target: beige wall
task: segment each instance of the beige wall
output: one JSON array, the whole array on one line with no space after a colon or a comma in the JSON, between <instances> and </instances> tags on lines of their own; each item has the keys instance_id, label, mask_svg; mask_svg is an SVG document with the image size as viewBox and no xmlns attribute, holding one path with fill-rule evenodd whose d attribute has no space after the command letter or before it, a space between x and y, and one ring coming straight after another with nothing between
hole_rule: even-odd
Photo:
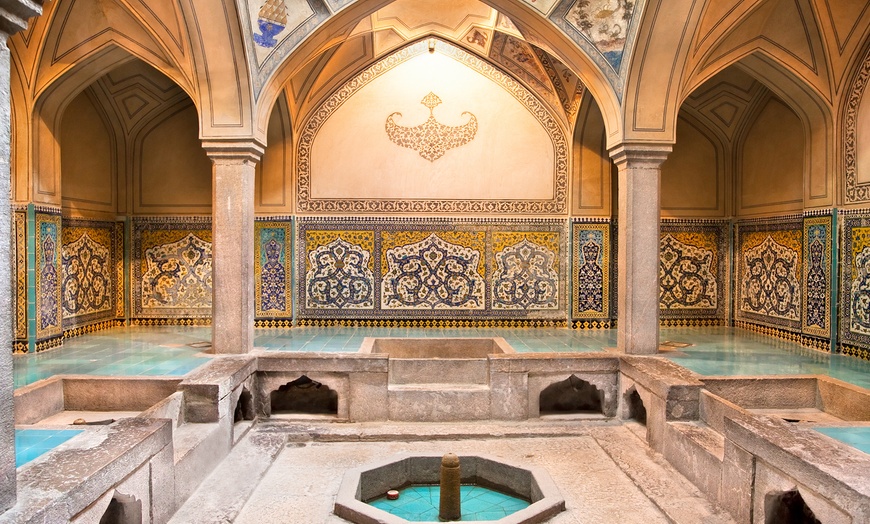
<instances>
[{"instance_id":1,"label":"beige wall","mask_svg":"<svg viewBox=\"0 0 870 524\"><path fill-rule=\"evenodd\" d=\"M682 114L677 122L677 139L672 152L662 166L661 179L661 204L663 217L711 217L724 218L726 214L725 202L727 173L725 148L715 137L712 132L694 119Z\"/></svg>"},{"instance_id":2,"label":"beige wall","mask_svg":"<svg viewBox=\"0 0 870 524\"><path fill-rule=\"evenodd\" d=\"M574 216L608 217L612 214L611 197L611 180L616 180L611 174L616 170L607 152L605 125L598 106L589 94L582 99L574 134L573 147L573 170L571 211Z\"/></svg>"},{"instance_id":3,"label":"beige wall","mask_svg":"<svg viewBox=\"0 0 870 524\"><path fill-rule=\"evenodd\" d=\"M201 146L198 136L198 120L196 110L191 102L179 107L172 108L157 125L142 134L134 145L133 214L174 214L209 213L211 208L211 163Z\"/></svg>"},{"instance_id":4,"label":"beige wall","mask_svg":"<svg viewBox=\"0 0 870 524\"><path fill-rule=\"evenodd\" d=\"M353 93L323 124L314 138L311 155L311 197L317 199L438 199L443 200L466 199L498 200L554 198L555 153L552 139L534 115L510 93L488 77L449 57L436 52L417 56L392 68ZM423 158L417 150L403 147L391 142L385 131L386 118L397 112L393 120L400 126L413 127L425 123L430 113L420 101L431 91L443 101L432 111L436 120L446 126L461 126L470 121L469 112L478 119L477 135L466 144L446 151L443 156L433 161Z\"/></svg>"},{"instance_id":5,"label":"beige wall","mask_svg":"<svg viewBox=\"0 0 870 524\"><path fill-rule=\"evenodd\" d=\"M772 96L760 107L742 139L737 143L743 146L738 152L737 163L739 169L737 199L737 213L742 216L759 214L801 211L803 207L803 186L805 162L804 154L805 142L803 125L797 115L782 102Z\"/></svg>"},{"instance_id":6,"label":"beige wall","mask_svg":"<svg viewBox=\"0 0 870 524\"><path fill-rule=\"evenodd\" d=\"M88 91L83 91L68 106L62 119L60 140L61 146L62 193L64 212L69 215L96 213L113 215L116 210L117 156L113 131L104 119L103 111L92 99L92 94Z\"/></svg>"},{"instance_id":7,"label":"beige wall","mask_svg":"<svg viewBox=\"0 0 870 524\"><path fill-rule=\"evenodd\" d=\"M292 186L292 140L288 109L284 98L282 96L274 106L269 122L267 132L267 143L264 155L256 170L255 189L255 212L259 214L289 214L293 213Z\"/></svg>"}]
</instances>

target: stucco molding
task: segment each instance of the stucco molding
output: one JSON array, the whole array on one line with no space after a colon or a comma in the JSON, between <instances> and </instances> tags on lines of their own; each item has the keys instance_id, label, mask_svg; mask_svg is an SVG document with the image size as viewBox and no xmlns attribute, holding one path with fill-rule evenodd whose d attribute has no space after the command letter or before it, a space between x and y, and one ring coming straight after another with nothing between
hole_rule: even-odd
<instances>
[{"instance_id":1,"label":"stucco molding","mask_svg":"<svg viewBox=\"0 0 870 524\"><path fill-rule=\"evenodd\" d=\"M449 44L442 47L447 55L490 79L507 91L527 109L551 137L554 149L554 192L552 198L537 200L455 199L448 200L430 199L319 199L312 196L312 150L316 135L332 114L336 111L352 96L370 82L417 55L427 52L427 41L420 41L397 52L366 69L346 83L324 102L319 107L302 127L298 141L296 160L298 178L297 183L297 210L303 213L361 212L366 213L385 212L452 213L565 214L568 208L568 141L559 122L539 99L509 75L474 55Z\"/></svg>"},{"instance_id":2,"label":"stucco molding","mask_svg":"<svg viewBox=\"0 0 870 524\"><path fill-rule=\"evenodd\" d=\"M870 183L858 183L856 169L857 151L857 121L859 105L864 96L868 80L870 76L870 52L868 52L851 87L848 97L845 114L844 125L845 196L845 203L849 204L866 202L870 201Z\"/></svg>"}]
</instances>

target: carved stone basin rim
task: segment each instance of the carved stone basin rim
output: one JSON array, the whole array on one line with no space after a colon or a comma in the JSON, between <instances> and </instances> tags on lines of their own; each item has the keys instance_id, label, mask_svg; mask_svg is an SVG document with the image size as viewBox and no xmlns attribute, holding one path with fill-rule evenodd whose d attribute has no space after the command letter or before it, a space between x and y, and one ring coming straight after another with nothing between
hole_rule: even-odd
<instances>
[{"instance_id":1,"label":"carved stone basin rim","mask_svg":"<svg viewBox=\"0 0 870 524\"><path fill-rule=\"evenodd\" d=\"M442 453L406 453L348 470L344 476L335 501L334 512L337 516L358 524L404 524L408 521L363 502L381 496L388 490L412 484L438 484ZM545 522L565 509L564 499L549 475L542 467L520 467L486 455L476 454L472 455L460 455L463 483L474 483L516 494L531 501L530 506L493 522L499 524L528 524Z\"/></svg>"}]
</instances>

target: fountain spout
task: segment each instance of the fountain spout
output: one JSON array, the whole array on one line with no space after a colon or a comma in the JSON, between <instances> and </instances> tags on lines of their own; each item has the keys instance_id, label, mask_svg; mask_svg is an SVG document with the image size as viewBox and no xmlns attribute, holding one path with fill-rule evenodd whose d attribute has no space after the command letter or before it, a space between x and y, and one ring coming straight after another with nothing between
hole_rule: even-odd
<instances>
[{"instance_id":1,"label":"fountain spout","mask_svg":"<svg viewBox=\"0 0 870 524\"><path fill-rule=\"evenodd\" d=\"M460 493L461 472L459 457L452 453L448 453L443 456L440 471L440 495L439 520L443 522L457 521L461 520Z\"/></svg>"}]
</instances>

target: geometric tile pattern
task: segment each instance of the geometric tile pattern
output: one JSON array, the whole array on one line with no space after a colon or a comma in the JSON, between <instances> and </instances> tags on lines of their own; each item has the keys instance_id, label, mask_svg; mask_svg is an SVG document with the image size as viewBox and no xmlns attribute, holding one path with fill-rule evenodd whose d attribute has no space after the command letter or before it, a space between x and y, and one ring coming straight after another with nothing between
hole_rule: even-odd
<instances>
[{"instance_id":1,"label":"geometric tile pattern","mask_svg":"<svg viewBox=\"0 0 870 524\"><path fill-rule=\"evenodd\" d=\"M831 271L832 265L832 216L826 216L804 217L803 297L805 297L802 315L802 333L830 339L831 333L830 319L832 286L833 284Z\"/></svg>"},{"instance_id":2,"label":"geometric tile pattern","mask_svg":"<svg viewBox=\"0 0 870 524\"><path fill-rule=\"evenodd\" d=\"M23 347L26 353L27 327L27 310L28 306L27 291L27 211L15 209L14 214L14 245L13 243L15 270L15 315L14 328L15 348L16 352Z\"/></svg>"},{"instance_id":3,"label":"geometric tile pattern","mask_svg":"<svg viewBox=\"0 0 870 524\"><path fill-rule=\"evenodd\" d=\"M801 329L803 256L803 219L789 217L784 219L738 222L737 229L736 291L737 295L736 319L797 331Z\"/></svg>"},{"instance_id":4,"label":"geometric tile pattern","mask_svg":"<svg viewBox=\"0 0 870 524\"><path fill-rule=\"evenodd\" d=\"M842 225L842 242L839 250L841 275L840 279L839 342L843 345L865 350L870 349L870 213L840 213Z\"/></svg>"},{"instance_id":5,"label":"geometric tile pattern","mask_svg":"<svg viewBox=\"0 0 870 524\"><path fill-rule=\"evenodd\" d=\"M564 279L564 220L486 220L327 218L298 218L296 255L298 272L304 276L297 290L297 318L304 320L329 319L521 319L530 318L565 320Z\"/></svg>"},{"instance_id":6,"label":"geometric tile pattern","mask_svg":"<svg viewBox=\"0 0 870 524\"><path fill-rule=\"evenodd\" d=\"M612 315L611 306L611 291L613 279L611 268L612 253L611 226L610 222L585 222L575 221L572 225L573 232L572 269L572 319L596 320L609 321Z\"/></svg>"},{"instance_id":7,"label":"geometric tile pattern","mask_svg":"<svg viewBox=\"0 0 870 524\"><path fill-rule=\"evenodd\" d=\"M35 243L36 253L36 265L35 269L36 285L36 338L37 342L62 336L61 288L60 284L61 272L61 251L60 247L61 233L61 214L51 214L39 211L35 215L36 235Z\"/></svg>"},{"instance_id":8,"label":"geometric tile pattern","mask_svg":"<svg viewBox=\"0 0 870 524\"><path fill-rule=\"evenodd\" d=\"M212 287L212 232L209 218L172 217L160 218L134 218L132 222L132 261L131 265L132 313L133 318L205 318L211 316Z\"/></svg>"},{"instance_id":9,"label":"geometric tile pattern","mask_svg":"<svg viewBox=\"0 0 870 524\"><path fill-rule=\"evenodd\" d=\"M62 234L62 293L63 325L65 330L92 323L114 318L119 314L123 317L123 237L119 238L117 232L123 231L121 223L64 219ZM121 309L117 308L121 299Z\"/></svg>"},{"instance_id":10,"label":"geometric tile pattern","mask_svg":"<svg viewBox=\"0 0 870 524\"><path fill-rule=\"evenodd\" d=\"M384 258L388 267L382 278L382 289L381 302L383 310L420 309L424 310L451 309L463 310L484 308L484 295L483 252L485 232L438 232L396 231L384 233ZM427 236L416 242L407 242L410 238L421 236L420 232Z\"/></svg>"},{"instance_id":11,"label":"geometric tile pattern","mask_svg":"<svg viewBox=\"0 0 870 524\"><path fill-rule=\"evenodd\" d=\"M255 267L255 318L292 318L292 264L290 263L292 250L293 224L289 221L255 221Z\"/></svg>"},{"instance_id":12,"label":"geometric tile pattern","mask_svg":"<svg viewBox=\"0 0 870 524\"><path fill-rule=\"evenodd\" d=\"M374 288L374 231L334 231L308 230L306 234L307 251L305 286L306 307L313 309L369 310L374 308L375 301Z\"/></svg>"},{"instance_id":13,"label":"geometric tile pattern","mask_svg":"<svg viewBox=\"0 0 870 524\"><path fill-rule=\"evenodd\" d=\"M559 308L559 235L555 233L529 233L493 232L493 251L495 255L495 264L491 264L493 271L491 292L493 308L498 309L552 310Z\"/></svg>"},{"instance_id":14,"label":"geometric tile pattern","mask_svg":"<svg viewBox=\"0 0 870 524\"><path fill-rule=\"evenodd\" d=\"M660 228L660 266L659 270L660 292L660 315L662 319L680 319L725 318L726 240L727 222L679 220L662 221Z\"/></svg>"}]
</instances>

